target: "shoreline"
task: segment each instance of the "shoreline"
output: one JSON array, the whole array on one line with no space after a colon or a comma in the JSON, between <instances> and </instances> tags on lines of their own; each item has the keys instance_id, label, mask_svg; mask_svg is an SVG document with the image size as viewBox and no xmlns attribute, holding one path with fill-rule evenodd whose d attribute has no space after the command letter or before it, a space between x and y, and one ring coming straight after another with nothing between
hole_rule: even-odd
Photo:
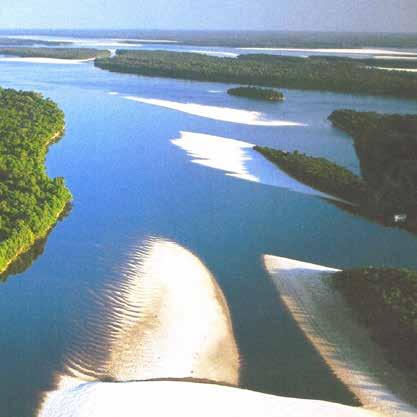
<instances>
[{"instance_id":1,"label":"shoreline","mask_svg":"<svg viewBox=\"0 0 417 417\"><path fill-rule=\"evenodd\" d=\"M330 277L338 270L321 266L269 255L264 255L263 259L265 267L284 304L307 338L339 379L355 394L366 409L372 410L385 417L416 417L417 407L406 401L412 401L414 396L412 388L408 386L406 378L385 359L380 349L371 338L365 328L353 317L353 313L341 294L331 286Z\"/></svg>"},{"instance_id":2,"label":"shoreline","mask_svg":"<svg viewBox=\"0 0 417 417\"><path fill-rule=\"evenodd\" d=\"M33 241L29 244L22 245L12 258L9 259L5 264L3 268L0 268L0 274L6 274L13 263L17 261L19 257L23 255L27 252L39 241L45 238L52 229L57 223L60 217L65 211L69 205L71 201L69 199L61 208L55 215L55 221L48 226L47 230L43 233L37 236L33 236ZM65 130L65 127L55 133L45 144L46 152L49 146L56 142L63 134Z\"/></svg>"}]
</instances>

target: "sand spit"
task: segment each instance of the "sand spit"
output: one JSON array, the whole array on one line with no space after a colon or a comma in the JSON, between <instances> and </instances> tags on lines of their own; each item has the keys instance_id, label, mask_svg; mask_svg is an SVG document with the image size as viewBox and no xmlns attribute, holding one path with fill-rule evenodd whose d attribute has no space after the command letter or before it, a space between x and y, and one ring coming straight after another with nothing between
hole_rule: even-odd
<instances>
[{"instance_id":1,"label":"sand spit","mask_svg":"<svg viewBox=\"0 0 417 417\"><path fill-rule=\"evenodd\" d=\"M146 381L146 382L114 383L90 383L77 387L68 387L64 390L55 394L46 405L38 417L135 417L143 415L157 417L194 417L198 416L205 417L223 416L236 417L376 417L374 413L361 409L322 401L304 400L274 396L230 387L208 384L172 381Z\"/></svg>"},{"instance_id":2,"label":"sand spit","mask_svg":"<svg viewBox=\"0 0 417 417\"><path fill-rule=\"evenodd\" d=\"M240 55L237 53L220 51L202 50L186 50L188 51L183 51L185 52L202 54L211 56L224 57L228 57L235 58Z\"/></svg>"},{"instance_id":3,"label":"sand spit","mask_svg":"<svg viewBox=\"0 0 417 417\"><path fill-rule=\"evenodd\" d=\"M134 96L126 96L123 98L130 100L146 104L170 109L183 112L192 115L203 117L220 121L259 126L306 126L300 123L282 120L265 120L262 113L232 108L204 105L192 103L184 103L165 100L160 99L146 98Z\"/></svg>"},{"instance_id":4,"label":"sand spit","mask_svg":"<svg viewBox=\"0 0 417 417\"><path fill-rule=\"evenodd\" d=\"M352 318L352 311L346 304L342 296L330 286L329 278L337 270L317 265L305 263L285 258L265 255L264 260L265 266L278 290L281 298L296 321L312 343L335 373L352 391L359 399L365 408L375 410L380 416L393 417L416 417L417 409L405 402L402 398L413 398L413 392L408 392L409 388L403 378L384 358L366 330Z\"/></svg>"},{"instance_id":5,"label":"sand spit","mask_svg":"<svg viewBox=\"0 0 417 417\"><path fill-rule=\"evenodd\" d=\"M0 57L0 62L14 62L42 64L72 65L76 65L88 62L94 61L94 58L90 59L81 60L69 59L45 58L39 57Z\"/></svg>"},{"instance_id":6,"label":"sand spit","mask_svg":"<svg viewBox=\"0 0 417 417\"><path fill-rule=\"evenodd\" d=\"M174 242L159 238L149 238L139 249L135 250L121 272L121 279L99 293L92 293L88 303L96 303L95 313L80 319L74 332L73 343L67 354L63 369L56 374L55 390L45 394L40 409L44 409L54 398L72 395L73 390L80 391L87 382L110 381L122 382L155 379L195 379L237 385L239 381L239 354L235 340L228 306L221 290L212 274L194 254ZM73 414L56 414L65 416Z\"/></svg>"},{"instance_id":7,"label":"sand spit","mask_svg":"<svg viewBox=\"0 0 417 417\"><path fill-rule=\"evenodd\" d=\"M417 57L417 53L388 50L378 49L368 49L356 48L352 49L317 48L319 49L311 48L261 48L252 47L248 48L238 48L242 50L265 51L270 51L297 52L313 52L320 53L343 54L357 54L374 55L381 54L397 56L413 56Z\"/></svg>"},{"instance_id":8,"label":"sand spit","mask_svg":"<svg viewBox=\"0 0 417 417\"><path fill-rule=\"evenodd\" d=\"M232 176L240 179L288 189L297 192L330 199L336 199L331 196L320 192L299 182L288 175L253 149L253 144L233 139L191 132L180 132L180 138L172 140L172 143L185 151L192 158L192 162L204 166L223 171L229 176Z\"/></svg>"},{"instance_id":9,"label":"sand spit","mask_svg":"<svg viewBox=\"0 0 417 417\"><path fill-rule=\"evenodd\" d=\"M417 73L417 69L405 68L395 68L377 67L372 67L380 70L393 71L401 71L413 73Z\"/></svg>"}]
</instances>

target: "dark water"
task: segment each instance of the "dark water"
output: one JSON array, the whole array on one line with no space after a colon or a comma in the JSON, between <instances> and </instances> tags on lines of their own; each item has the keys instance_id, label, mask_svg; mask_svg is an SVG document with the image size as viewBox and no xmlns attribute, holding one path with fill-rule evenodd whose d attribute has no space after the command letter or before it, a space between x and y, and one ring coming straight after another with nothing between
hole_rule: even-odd
<instances>
[{"instance_id":1,"label":"dark water","mask_svg":"<svg viewBox=\"0 0 417 417\"><path fill-rule=\"evenodd\" d=\"M290 150L295 149L329 158L357 171L358 165L350 139L327 122L327 116L336 108L398 112L415 112L415 102L315 92L285 91L287 102L278 106L242 100L225 95L226 85L156 79L109 73L96 69L91 65L42 65L0 62L0 86L38 90L58 102L66 114L67 128L64 139L50 149L47 161L49 175L64 176L74 196L74 205L70 213L50 234L43 252L25 272L10 277L0 287L0 417L32 417L40 392L52 385L54 374L61 369L67 351L71 349L74 329L88 325L92 307L89 302L92 292L115 280L134 247L148 236L158 236L172 240L193 251L213 273L223 289L230 306L237 339L244 363L242 384L249 388L281 395L322 399L352 404L353 400L345 388L337 381L299 331L280 303L262 265L261 255L272 254L340 268L359 265L383 265L417 267L417 238L403 231L385 228L349 214L320 199L227 176L223 172L191 163L188 155L170 142L183 131L212 134ZM109 91L168 100L264 111L267 116L305 123L307 127L262 127L217 121L126 100Z\"/></svg>"}]
</instances>

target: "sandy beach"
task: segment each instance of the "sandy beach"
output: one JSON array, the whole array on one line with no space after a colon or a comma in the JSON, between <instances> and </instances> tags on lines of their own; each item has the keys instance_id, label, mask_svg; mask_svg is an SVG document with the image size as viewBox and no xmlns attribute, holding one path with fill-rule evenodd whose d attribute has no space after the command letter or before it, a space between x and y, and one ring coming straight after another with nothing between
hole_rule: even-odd
<instances>
[{"instance_id":1,"label":"sandy beach","mask_svg":"<svg viewBox=\"0 0 417 417\"><path fill-rule=\"evenodd\" d=\"M283 120L267 120L263 118L263 114L258 112L232 108L204 105L193 103L184 103L152 98L146 98L134 96L124 96L124 98L130 100L145 104L157 106L183 112L188 114L207 118L220 121L259 126L304 126L304 124L296 122Z\"/></svg>"},{"instance_id":2,"label":"sandy beach","mask_svg":"<svg viewBox=\"0 0 417 417\"><path fill-rule=\"evenodd\" d=\"M316 190L299 182L284 172L258 152L253 149L254 144L234 139L191 132L180 132L180 137L173 140L171 142L185 151L192 159L193 163L220 170L225 172L227 176L232 176L244 180L287 189L292 191L324 198L333 199L337 199L329 195Z\"/></svg>"},{"instance_id":3,"label":"sandy beach","mask_svg":"<svg viewBox=\"0 0 417 417\"><path fill-rule=\"evenodd\" d=\"M406 401L415 399L413 391L403 376L386 361L379 349L371 339L367 331L352 316L352 311L343 298L330 284L330 278L337 270L321 266L269 255L264 255L265 266L283 301L291 314L310 341L342 382L344 382L358 398L365 408L376 411L380 416L391 417L416 417L417 409Z\"/></svg>"}]
</instances>

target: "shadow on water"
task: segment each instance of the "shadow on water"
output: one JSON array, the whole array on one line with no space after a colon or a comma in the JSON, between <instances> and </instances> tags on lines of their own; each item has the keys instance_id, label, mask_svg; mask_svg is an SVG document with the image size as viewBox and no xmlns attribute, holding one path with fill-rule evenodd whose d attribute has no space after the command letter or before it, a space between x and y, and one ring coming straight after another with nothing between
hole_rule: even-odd
<instances>
[{"instance_id":1,"label":"shadow on water","mask_svg":"<svg viewBox=\"0 0 417 417\"><path fill-rule=\"evenodd\" d=\"M56 224L51 228L46 237L43 238L36 241L27 251L23 253L14 260L4 272L0 274L0 283L4 283L12 276L21 274L30 268L32 265L43 253L49 236L53 231L55 227L58 222L63 221L70 213L72 206L70 203L65 209L63 213L60 215Z\"/></svg>"}]
</instances>

